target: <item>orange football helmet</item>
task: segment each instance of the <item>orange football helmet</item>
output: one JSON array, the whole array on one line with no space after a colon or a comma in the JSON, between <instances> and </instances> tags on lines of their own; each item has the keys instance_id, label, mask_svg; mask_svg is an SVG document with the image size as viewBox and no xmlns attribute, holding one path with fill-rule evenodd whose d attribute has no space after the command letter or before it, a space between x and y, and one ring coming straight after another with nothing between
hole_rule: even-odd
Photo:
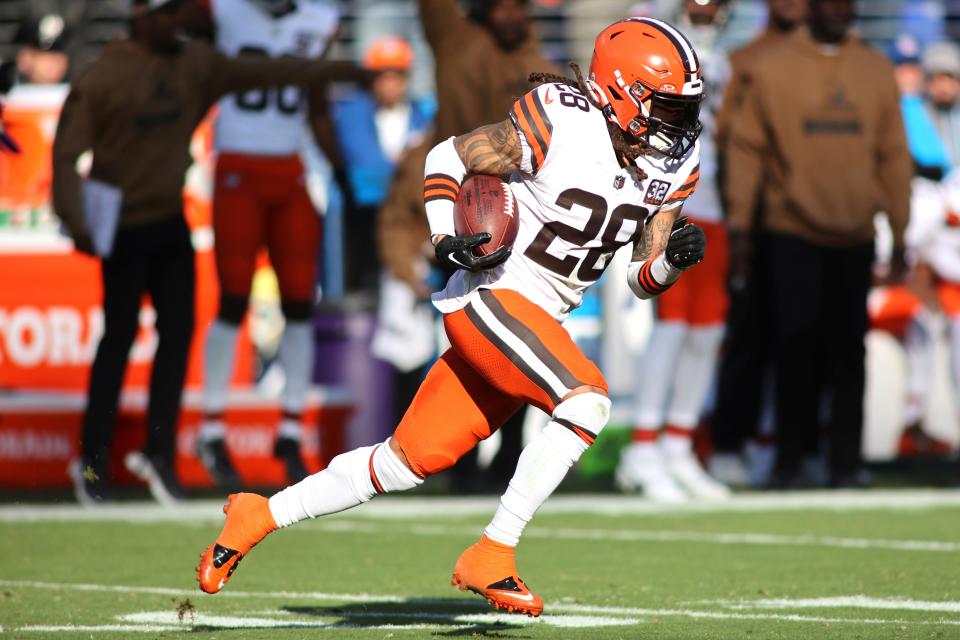
<instances>
[{"instance_id":1,"label":"orange football helmet","mask_svg":"<svg viewBox=\"0 0 960 640\"><path fill-rule=\"evenodd\" d=\"M605 115L627 133L670 157L681 158L694 144L702 128L698 118L704 85L698 56L687 38L679 31L663 21L643 17L621 20L604 29L596 39L589 71L589 88L602 107Z\"/></svg>"}]
</instances>

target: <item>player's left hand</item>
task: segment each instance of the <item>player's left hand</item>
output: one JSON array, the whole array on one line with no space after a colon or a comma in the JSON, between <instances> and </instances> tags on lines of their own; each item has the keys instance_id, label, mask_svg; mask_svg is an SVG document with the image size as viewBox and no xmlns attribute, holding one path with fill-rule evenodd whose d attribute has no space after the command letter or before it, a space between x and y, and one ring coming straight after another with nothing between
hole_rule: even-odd
<instances>
[{"instance_id":1,"label":"player's left hand","mask_svg":"<svg viewBox=\"0 0 960 640\"><path fill-rule=\"evenodd\" d=\"M706 245L706 237L702 229L694 224L687 224L687 216L680 216L674 224L665 251L665 258L670 265L679 270L686 270L701 262L704 258Z\"/></svg>"}]
</instances>

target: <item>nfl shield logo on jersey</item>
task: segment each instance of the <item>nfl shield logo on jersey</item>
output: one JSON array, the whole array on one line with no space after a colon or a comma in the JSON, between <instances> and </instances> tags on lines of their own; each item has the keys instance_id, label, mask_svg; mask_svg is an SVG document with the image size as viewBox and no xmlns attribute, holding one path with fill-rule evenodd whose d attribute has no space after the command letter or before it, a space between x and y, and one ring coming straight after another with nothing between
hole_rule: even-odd
<instances>
[{"instance_id":1,"label":"nfl shield logo on jersey","mask_svg":"<svg viewBox=\"0 0 960 640\"><path fill-rule=\"evenodd\" d=\"M622 175L617 175L614 179L613 184L614 188L619 190L623 188L625 184L625 177Z\"/></svg>"},{"instance_id":2,"label":"nfl shield logo on jersey","mask_svg":"<svg viewBox=\"0 0 960 640\"><path fill-rule=\"evenodd\" d=\"M644 201L646 204L657 205L661 205L663 202L669 189L670 184L667 182L659 180L653 180L650 184L645 194Z\"/></svg>"}]
</instances>

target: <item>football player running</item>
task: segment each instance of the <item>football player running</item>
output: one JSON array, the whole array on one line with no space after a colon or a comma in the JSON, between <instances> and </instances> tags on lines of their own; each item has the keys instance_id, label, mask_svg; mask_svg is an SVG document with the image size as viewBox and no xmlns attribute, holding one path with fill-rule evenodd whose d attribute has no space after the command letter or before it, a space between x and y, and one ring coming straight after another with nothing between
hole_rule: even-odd
<instances>
[{"instance_id":1,"label":"football player running","mask_svg":"<svg viewBox=\"0 0 960 640\"><path fill-rule=\"evenodd\" d=\"M442 471L492 433L525 402L551 414L551 422L525 447L500 505L479 541L462 553L454 568L453 584L484 596L496 608L537 616L544 604L519 577L513 552L527 523L605 426L610 408L606 382L596 366L583 355L560 324L621 246L632 242L635 251L628 272L629 286L640 298L651 298L665 291L689 268L703 260L705 234L679 216L684 200L695 190L699 172L698 117L703 85L699 61L688 40L671 25L652 19L629 19L613 24L598 35L587 81L574 64L577 80L535 73L542 84L517 100L507 119L438 144L426 158L424 197L438 260L459 269L435 299L452 346L432 368L394 434L383 443L340 454L325 469L267 499L253 494L233 494L225 507L226 522L216 541L203 552L197 574L202 591L219 592L249 550L274 529L360 505L378 494L413 489L429 475ZM472 249L490 240L486 233L460 238L454 234L454 202L464 178L475 173L505 177L519 206L519 233L515 244L479 258Z\"/></svg>"},{"instance_id":2,"label":"football player running","mask_svg":"<svg viewBox=\"0 0 960 640\"><path fill-rule=\"evenodd\" d=\"M228 453L224 418L239 329L246 311L258 254L265 246L278 279L282 312L286 322L277 357L285 375L281 418L273 454L285 464L290 482L296 482L308 475L301 456L301 418L314 364L311 318L315 293L315 271L322 224L308 196L301 156L304 126L308 119L315 136L328 155L337 153L329 124L324 85L306 95L300 86L278 86L230 95L221 100L215 128L215 146L218 153L213 200L216 266L221 292L218 314L207 333L204 360L203 421L197 435L197 453L216 484L233 487L241 484ZM334 7L309 0L207 0L219 49L232 56L292 55L309 59L322 58L339 25L339 15Z\"/></svg>"}]
</instances>

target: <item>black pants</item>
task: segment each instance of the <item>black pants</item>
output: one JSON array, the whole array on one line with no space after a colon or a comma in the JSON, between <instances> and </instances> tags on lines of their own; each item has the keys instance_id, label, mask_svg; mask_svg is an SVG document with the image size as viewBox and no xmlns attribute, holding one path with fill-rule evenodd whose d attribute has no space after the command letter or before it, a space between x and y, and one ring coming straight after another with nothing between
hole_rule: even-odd
<instances>
[{"instance_id":1,"label":"black pants","mask_svg":"<svg viewBox=\"0 0 960 640\"><path fill-rule=\"evenodd\" d=\"M180 411L188 354L194 326L195 264L189 229L182 214L171 219L118 230L111 257L102 261L104 329L92 368L82 435L82 450L85 461L105 477L121 388L131 347L138 329L142 295L149 292L156 313L156 328L159 339L151 373L147 425L147 442L145 453L160 464L173 464L175 430Z\"/></svg>"},{"instance_id":2,"label":"black pants","mask_svg":"<svg viewBox=\"0 0 960 640\"><path fill-rule=\"evenodd\" d=\"M730 304L724 348L720 360L716 402L710 424L713 446L720 453L740 453L747 440L756 435L763 406L764 391L770 360L770 334L766 310L769 305L769 293L766 289L766 279L760 277L764 246L755 240L752 253L751 276L742 287L730 290Z\"/></svg>"},{"instance_id":3,"label":"black pants","mask_svg":"<svg viewBox=\"0 0 960 640\"><path fill-rule=\"evenodd\" d=\"M364 292L373 295L377 293L382 269L377 246L376 221L378 209L372 207L356 207L345 212L343 228L344 236L343 242L345 267L344 268L345 292L350 293Z\"/></svg>"},{"instance_id":4,"label":"black pants","mask_svg":"<svg viewBox=\"0 0 960 640\"><path fill-rule=\"evenodd\" d=\"M761 267L771 294L771 325L774 333L776 378L776 414L778 445L777 470L787 474L796 472L806 444L821 424L821 397L829 398L826 427L830 470L834 475L854 472L860 467L865 381L865 337L868 326L866 301L871 282L874 253L873 243L844 248L830 248L815 245L796 236L768 233L763 237L765 262Z\"/></svg>"}]
</instances>

